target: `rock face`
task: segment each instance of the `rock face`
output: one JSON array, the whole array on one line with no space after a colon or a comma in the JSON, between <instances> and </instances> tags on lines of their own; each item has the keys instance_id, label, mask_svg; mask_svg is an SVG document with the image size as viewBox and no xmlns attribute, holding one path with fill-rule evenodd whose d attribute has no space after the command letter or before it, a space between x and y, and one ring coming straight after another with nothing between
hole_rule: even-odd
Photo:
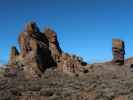
<instances>
[{"instance_id":1,"label":"rock face","mask_svg":"<svg viewBox=\"0 0 133 100\"><path fill-rule=\"evenodd\" d=\"M8 75L13 77L0 76L0 100L133 100L133 58L128 59L124 61L125 50L124 41L117 39L113 39L112 43L113 59L114 64L111 62L99 63L93 64L89 64L83 67L83 65L86 65L82 58L75 55L72 55L67 53L63 53L60 47L58 42L56 33L50 29L47 29L44 33L40 32L36 24L32 22L27 25L25 31L20 34L19 38L20 54L16 48L17 47L12 47L10 56L10 60L9 65L10 70L6 69L9 73ZM56 70L51 69L45 70L46 68L56 66ZM72 75L76 75L74 77L64 74L65 73ZM28 80L26 79L39 79L37 80ZM122 65L121 67L117 65ZM19 71L22 70L22 74L21 71Z\"/></svg>"},{"instance_id":2,"label":"rock face","mask_svg":"<svg viewBox=\"0 0 133 100\"><path fill-rule=\"evenodd\" d=\"M52 54L53 59L55 60L58 66L58 70L60 70L62 72L69 74L78 73L79 71L79 69L81 65L83 62L80 58L80 57L75 56L77 55L71 55L67 53L62 52L62 51L61 49L58 41L56 32L49 28L46 28L44 32L44 33L48 39L49 43L49 48Z\"/></svg>"},{"instance_id":3,"label":"rock face","mask_svg":"<svg viewBox=\"0 0 133 100\"><path fill-rule=\"evenodd\" d=\"M35 74L37 72L42 73L44 72L46 68L48 68L52 66L56 66L56 64L53 59L51 55L51 53L49 49L49 44L48 40L45 35L46 34L41 33L35 22L31 22L27 24L26 29L25 31L21 33L18 40L19 42L21 52L20 53L21 57L23 58L26 63L26 65L35 66L33 67L26 67L24 68L26 72L27 73L31 72L31 77L33 73Z\"/></svg>"},{"instance_id":4,"label":"rock face","mask_svg":"<svg viewBox=\"0 0 133 100\"><path fill-rule=\"evenodd\" d=\"M15 66L16 69L16 66L22 67L24 73L26 78L28 79L40 77L44 73L46 69L51 67L55 67L62 72L68 73L70 74L74 73L78 73L79 71L80 66L85 63L80 59L81 58L67 53L63 53L59 45L56 32L49 28L46 28L44 32L40 32L40 31L36 23L35 22L31 22L27 24L25 29L24 32L21 32L18 39L20 50L20 54L14 46L12 49L11 53L10 62L11 62L9 66ZM17 65L15 65L11 64L13 63Z\"/></svg>"},{"instance_id":5,"label":"rock face","mask_svg":"<svg viewBox=\"0 0 133 100\"><path fill-rule=\"evenodd\" d=\"M10 65L11 64L15 63L18 56L19 56L19 52L15 46L14 45L11 49L9 61Z\"/></svg>"},{"instance_id":6,"label":"rock face","mask_svg":"<svg viewBox=\"0 0 133 100\"><path fill-rule=\"evenodd\" d=\"M56 32L49 28L46 28L44 32L44 33L48 39L49 43L49 48L51 51L53 59L57 62L61 61L60 60L61 54L62 56L62 51L59 45L59 42L58 41Z\"/></svg>"},{"instance_id":7,"label":"rock face","mask_svg":"<svg viewBox=\"0 0 133 100\"><path fill-rule=\"evenodd\" d=\"M72 55L71 55L67 53L63 53L61 57L61 61L58 66L62 73L63 72L69 74L75 74L79 73L81 65L81 61L79 57Z\"/></svg>"},{"instance_id":8,"label":"rock face","mask_svg":"<svg viewBox=\"0 0 133 100\"><path fill-rule=\"evenodd\" d=\"M119 39L113 39L112 43L113 47L112 46L113 57L113 61L115 64L122 65L124 64L124 61L125 49L124 41L123 41Z\"/></svg>"}]
</instances>

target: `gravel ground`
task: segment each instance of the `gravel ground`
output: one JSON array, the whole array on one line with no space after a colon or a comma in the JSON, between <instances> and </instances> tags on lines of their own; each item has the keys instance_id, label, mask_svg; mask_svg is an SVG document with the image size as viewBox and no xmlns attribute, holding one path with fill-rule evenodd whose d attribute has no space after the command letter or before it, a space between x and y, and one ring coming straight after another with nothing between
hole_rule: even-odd
<instances>
[{"instance_id":1,"label":"gravel ground","mask_svg":"<svg viewBox=\"0 0 133 100\"><path fill-rule=\"evenodd\" d=\"M0 100L133 100L133 69L128 64L123 66L119 66L107 63L104 63L100 64L94 64L88 65L82 68L81 73L78 74L74 76L70 76L63 73L57 72L56 70L52 71L53 70L47 70L44 74L42 78L38 80L27 80L22 77L18 76L19 77L6 77L0 78Z\"/></svg>"}]
</instances>

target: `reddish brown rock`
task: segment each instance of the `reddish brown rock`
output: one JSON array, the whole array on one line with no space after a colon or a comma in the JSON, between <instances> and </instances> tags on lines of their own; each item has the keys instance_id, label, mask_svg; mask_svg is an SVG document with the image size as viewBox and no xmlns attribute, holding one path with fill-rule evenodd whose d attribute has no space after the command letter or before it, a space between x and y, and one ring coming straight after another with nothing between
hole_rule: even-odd
<instances>
[{"instance_id":1,"label":"reddish brown rock","mask_svg":"<svg viewBox=\"0 0 133 100\"><path fill-rule=\"evenodd\" d=\"M70 73L78 73L79 71L79 67L82 65L83 61L81 58L76 56L62 53L62 51L59 45L56 32L49 28L46 28L44 32L43 33L39 31L39 29L35 22L31 22L27 24L26 27L25 31L20 33L18 40L20 48L20 53L16 58L14 57L18 54L12 54L11 60L15 59L16 60L19 62L19 66L23 66L23 71L27 79L33 78L37 78L37 76L41 76L47 68L53 67L57 67L60 71Z\"/></svg>"},{"instance_id":2,"label":"reddish brown rock","mask_svg":"<svg viewBox=\"0 0 133 100\"><path fill-rule=\"evenodd\" d=\"M115 64L122 65L124 64L124 61L125 49L124 41L123 41L119 39L114 39L112 40L112 44L113 48L112 46L113 57L113 61Z\"/></svg>"},{"instance_id":3,"label":"reddish brown rock","mask_svg":"<svg viewBox=\"0 0 133 100\"><path fill-rule=\"evenodd\" d=\"M60 56L61 58L62 51L59 45L59 42L58 41L56 32L49 28L46 28L44 32L44 33L48 39L49 43L49 48L51 51L53 59L57 62L61 61L60 60Z\"/></svg>"},{"instance_id":4,"label":"reddish brown rock","mask_svg":"<svg viewBox=\"0 0 133 100\"><path fill-rule=\"evenodd\" d=\"M18 55L19 57L19 52L15 46L14 45L11 49L9 61L10 64L16 63L17 59Z\"/></svg>"},{"instance_id":5,"label":"reddish brown rock","mask_svg":"<svg viewBox=\"0 0 133 100\"><path fill-rule=\"evenodd\" d=\"M81 65L81 63L71 55L67 53L63 53L65 54L62 54L61 58L61 62L59 66L60 71L63 72L70 74L74 73L78 73L79 71L79 69Z\"/></svg>"},{"instance_id":6,"label":"reddish brown rock","mask_svg":"<svg viewBox=\"0 0 133 100\"><path fill-rule=\"evenodd\" d=\"M43 73L44 72L46 68L53 66L57 65L56 64L52 58L51 53L49 49L48 39L46 38L45 34L42 34L39 30L36 24L37 23L32 22L28 24L25 31L20 34L19 38L18 42L19 41L20 48L21 52L20 53L23 59L25 60L26 64L26 65L31 64L37 65L33 67L35 68L24 68L26 69L30 69L31 74L38 72L37 70L38 70ZM31 65L30 67L32 67Z\"/></svg>"},{"instance_id":7,"label":"reddish brown rock","mask_svg":"<svg viewBox=\"0 0 133 100\"><path fill-rule=\"evenodd\" d=\"M49 47L52 54L53 59L55 60L58 65L57 67L61 72L70 73L68 74L73 73L78 73L79 71L79 67L83 64L84 64L83 60L79 57L75 55L71 55L67 53L63 53L61 49L58 41L56 32L49 28L46 28L44 32L44 33L48 39L49 43Z\"/></svg>"},{"instance_id":8,"label":"reddish brown rock","mask_svg":"<svg viewBox=\"0 0 133 100\"><path fill-rule=\"evenodd\" d=\"M37 45L34 38L33 37L37 36L35 35L40 33L38 28L36 24L37 23L31 22L29 23L28 23L24 32L20 33L19 39L18 39L21 52L21 53L23 56L24 58L27 54L28 53L31 51L31 48L37 48Z\"/></svg>"}]
</instances>

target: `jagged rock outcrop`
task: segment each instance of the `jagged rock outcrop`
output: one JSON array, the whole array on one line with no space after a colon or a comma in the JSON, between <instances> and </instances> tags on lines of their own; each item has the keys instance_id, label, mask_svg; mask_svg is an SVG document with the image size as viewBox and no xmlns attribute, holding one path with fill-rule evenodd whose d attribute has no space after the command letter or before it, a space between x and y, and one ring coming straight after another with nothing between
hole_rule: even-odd
<instances>
[{"instance_id":1,"label":"jagged rock outcrop","mask_svg":"<svg viewBox=\"0 0 133 100\"><path fill-rule=\"evenodd\" d=\"M112 44L113 48L112 46L113 57L113 61L115 64L122 65L124 64L124 61L125 49L124 41L123 41L119 39L114 39L112 40Z\"/></svg>"},{"instance_id":2,"label":"jagged rock outcrop","mask_svg":"<svg viewBox=\"0 0 133 100\"><path fill-rule=\"evenodd\" d=\"M10 59L10 65L8 66L15 66L16 69L16 66L22 67L25 77L29 79L33 78L33 79L41 76L47 68L54 67L55 67L62 72L68 73L70 74L74 73L74 74L79 72L79 70L80 66L85 64L81 58L75 55L71 55L63 52L61 49L58 41L56 32L49 28L46 28L44 32L40 32L40 31L36 23L34 22L27 23L25 31L20 33L18 40L20 49L20 54L14 46L12 49L12 53ZM14 63L14 65L12 64L11 63Z\"/></svg>"},{"instance_id":3,"label":"jagged rock outcrop","mask_svg":"<svg viewBox=\"0 0 133 100\"><path fill-rule=\"evenodd\" d=\"M56 61L55 63L51 55L51 51L49 49L49 44L48 40L45 35L46 34L41 33L35 22L31 22L27 24L26 29L25 31L20 34L18 41L19 41L20 49L21 50L20 53L21 57L23 58L25 62L27 67L24 68L24 69L26 73L28 73L32 74L28 76L32 76L32 75L37 73L40 77L40 74L44 72L46 68L48 68L52 66L56 66ZM31 67L28 67L29 66Z\"/></svg>"},{"instance_id":4,"label":"jagged rock outcrop","mask_svg":"<svg viewBox=\"0 0 133 100\"><path fill-rule=\"evenodd\" d=\"M81 65L81 63L79 57L71 55L67 53L63 53L61 57L61 60L58 66L59 70L62 72L69 74L75 74L79 73Z\"/></svg>"},{"instance_id":5,"label":"jagged rock outcrop","mask_svg":"<svg viewBox=\"0 0 133 100\"><path fill-rule=\"evenodd\" d=\"M14 45L11 49L10 54L9 63L11 64L16 63L17 57L19 56L19 52L15 46Z\"/></svg>"},{"instance_id":6,"label":"jagged rock outcrop","mask_svg":"<svg viewBox=\"0 0 133 100\"><path fill-rule=\"evenodd\" d=\"M57 62L61 61L60 60L60 58L62 54L62 50L61 49L58 41L56 32L49 28L46 28L44 32L44 33L48 39L49 43L49 48L52 54L53 59Z\"/></svg>"},{"instance_id":7,"label":"jagged rock outcrop","mask_svg":"<svg viewBox=\"0 0 133 100\"><path fill-rule=\"evenodd\" d=\"M9 65L6 65L9 69L6 70L9 76L13 76L13 78L11 77L0 76L0 100L133 100L133 58L127 59L124 61L125 50L124 41L117 39L113 39L112 45L113 59L114 64L111 62L100 63L92 64L88 64L84 62L82 58L76 55L72 55L67 53L63 53L60 47L58 42L56 33L51 30L46 30L52 32L50 33L45 31L44 33L40 32L36 24L32 22L27 25L25 31L21 33L19 37L20 54L16 48L17 47L12 47L10 57ZM56 70L51 69L45 70L46 68L56 66ZM69 76L74 74L74 77ZM123 65L120 67L117 65ZM86 64L87 66L82 67ZM43 74L44 70L46 72ZM63 74L65 73L70 75ZM36 80L33 79L38 79Z\"/></svg>"},{"instance_id":8,"label":"jagged rock outcrop","mask_svg":"<svg viewBox=\"0 0 133 100\"><path fill-rule=\"evenodd\" d=\"M79 72L79 68L83 63L85 66L85 62L83 62L83 60L79 57L78 57L75 55L71 55L67 53L64 53L60 47L57 36L56 32L49 28L46 28L44 32L44 33L48 39L49 43L49 48L52 54L53 59L55 60L58 65L57 69L58 67L58 71L59 69L62 73L63 72L70 74L77 73Z\"/></svg>"}]
</instances>

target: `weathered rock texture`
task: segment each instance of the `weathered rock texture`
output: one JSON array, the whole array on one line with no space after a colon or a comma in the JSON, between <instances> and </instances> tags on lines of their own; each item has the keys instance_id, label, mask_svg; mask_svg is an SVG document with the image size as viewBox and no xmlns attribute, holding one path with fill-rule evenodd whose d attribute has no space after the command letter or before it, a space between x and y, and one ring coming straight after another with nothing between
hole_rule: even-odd
<instances>
[{"instance_id":1,"label":"weathered rock texture","mask_svg":"<svg viewBox=\"0 0 133 100\"><path fill-rule=\"evenodd\" d=\"M46 28L44 32L44 33L48 39L49 43L49 48L51 51L53 59L57 62L61 61L60 60L61 54L62 56L62 51L59 45L59 42L58 41L56 32L49 28Z\"/></svg>"},{"instance_id":2,"label":"weathered rock texture","mask_svg":"<svg viewBox=\"0 0 133 100\"><path fill-rule=\"evenodd\" d=\"M46 68L53 67L51 66L56 66L56 61L55 63L51 55L51 51L49 49L49 44L48 40L45 35L46 34L41 33L35 22L30 22L32 23L28 23L26 27L26 30L20 34L19 38L18 42L19 40L20 50L21 50L20 54L21 56L24 60L26 64L26 67L24 69L26 73L29 73L32 74L27 76L32 76L32 75L37 73L40 74L44 72Z\"/></svg>"},{"instance_id":3,"label":"weathered rock texture","mask_svg":"<svg viewBox=\"0 0 133 100\"><path fill-rule=\"evenodd\" d=\"M75 55L73 55L66 53L65 53L61 50L58 40L56 32L49 28L46 28L44 32L44 33L48 39L49 43L49 48L51 52L53 58L56 62L58 67L58 71L59 70L62 72L64 72L68 74L74 74L79 72L80 66L84 63L82 59L80 59L82 58Z\"/></svg>"},{"instance_id":4,"label":"weathered rock texture","mask_svg":"<svg viewBox=\"0 0 133 100\"><path fill-rule=\"evenodd\" d=\"M79 72L79 69L82 64L83 64L83 60L79 59L81 58L79 57L64 53L63 52L61 49L58 41L56 32L49 28L46 28L44 32L40 32L40 31L36 23L35 22L31 22L27 24L26 27L25 31L20 33L18 40L20 49L20 55L18 52L16 48L14 46L12 49L11 53L10 62L11 62L9 66L18 66L22 67L25 77L27 77L27 79L40 77L44 72L47 68L56 67L59 71L64 72L71 74L74 73L74 74ZM15 64L17 65L13 65L13 63Z\"/></svg>"},{"instance_id":5,"label":"weathered rock texture","mask_svg":"<svg viewBox=\"0 0 133 100\"><path fill-rule=\"evenodd\" d=\"M15 46L14 45L11 49L9 61L11 61L8 63L12 64L16 62L18 55L19 57L19 52Z\"/></svg>"},{"instance_id":6,"label":"weathered rock texture","mask_svg":"<svg viewBox=\"0 0 133 100\"><path fill-rule=\"evenodd\" d=\"M113 47L112 46L113 58L113 62L119 65L123 65L124 63L125 47L124 43L125 42L119 39L113 39L112 43Z\"/></svg>"},{"instance_id":7,"label":"weathered rock texture","mask_svg":"<svg viewBox=\"0 0 133 100\"><path fill-rule=\"evenodd\" d=\"M78 73L80 69L81 65L80 61L77 56L74 56L67 53L63 53L61 57L61 61L58 67L59 67L61 71L69 74Z\"/></svg>"}]
</instances>

